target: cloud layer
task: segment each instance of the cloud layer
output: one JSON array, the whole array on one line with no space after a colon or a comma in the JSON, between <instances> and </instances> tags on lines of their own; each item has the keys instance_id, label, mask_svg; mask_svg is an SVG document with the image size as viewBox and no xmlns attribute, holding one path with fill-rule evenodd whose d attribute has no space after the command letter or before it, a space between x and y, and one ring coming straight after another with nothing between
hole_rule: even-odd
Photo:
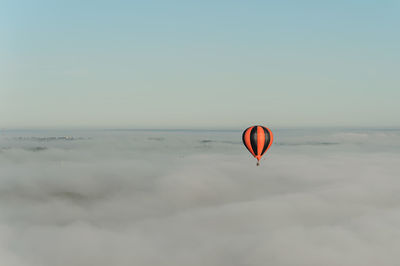
<instances>
[{"instance_id":1,"label":"cloud layer","mask_svg":"<svg viewBox=\"0 0 400 266\"><path fill-rule=\"evenodd\" d=\"M240 132L117 132L113 131L73 132L5 132L0 138L0 263L11 266L164 265L274 265L278 266L299 265L347 265L351 266L400 265L398 250L400 244L400 135L398 131L326 131L282 130L275 133L276 141L259 167L240 143Z\"/></svg>"}]
</instances>

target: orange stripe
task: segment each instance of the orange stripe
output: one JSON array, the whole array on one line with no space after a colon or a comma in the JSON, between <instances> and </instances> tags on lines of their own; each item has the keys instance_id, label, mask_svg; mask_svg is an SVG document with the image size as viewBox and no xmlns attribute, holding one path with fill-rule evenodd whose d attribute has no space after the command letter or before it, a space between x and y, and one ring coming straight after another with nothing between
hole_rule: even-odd
<instances>
[{"instance_id":1,"label":"orange stripe","mask_svg":"<svg viewBox=\"0 0 400 266\"><path fill-rule=\"evenodd\" d=\"M267 148L265 152L267 152L267 151L270 147L272 145L273 139L273 135L270 129L269 128L265 128L268 130L270 137L270 141Z\"/></svg>"},{"instance_id":2,"label":"orange stripe","mask_svg":"<svg viewBox=\"0 0 400 266\"><path fill-rule=\"evenodd\" d=\"M256 155L255 155L253 150L251 146L250 137L250 133L253 128L254 127L251 127L246 130L244 138L246 147L247 147L253 156L256 157Z\"/></svg>"},{"instance_id":3,"label":"orange stripe","mask_svg":"<svg viewBox=\"0 0 400 266\"><path fill-rule=\"evenodd\" d=\"M258 153L256 157L259 161L261 158L261 154L264 147L265 141L265 136L263 128L261 126L257 126L257 149Z\"/></svg>"}]
</instances>

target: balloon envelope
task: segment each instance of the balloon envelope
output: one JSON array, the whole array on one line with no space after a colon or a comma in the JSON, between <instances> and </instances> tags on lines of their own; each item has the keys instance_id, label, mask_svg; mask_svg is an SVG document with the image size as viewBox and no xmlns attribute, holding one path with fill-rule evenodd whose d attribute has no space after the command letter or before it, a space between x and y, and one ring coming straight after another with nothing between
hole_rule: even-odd
<instances>
[{"instance_id":1,"label":"balloon envelope","mask_svg":"<svg viewBox=\"0 0 400 266\"><path fill-rule=\"evenodd\" d=\"M270 129L259 125L255 125L257 126L252 126L248 128L244 131L242 135L242 139L243 143L252 155L259 161L261 158L270 147L273 141L273 135Z\"/></svg>"}]
</instances>

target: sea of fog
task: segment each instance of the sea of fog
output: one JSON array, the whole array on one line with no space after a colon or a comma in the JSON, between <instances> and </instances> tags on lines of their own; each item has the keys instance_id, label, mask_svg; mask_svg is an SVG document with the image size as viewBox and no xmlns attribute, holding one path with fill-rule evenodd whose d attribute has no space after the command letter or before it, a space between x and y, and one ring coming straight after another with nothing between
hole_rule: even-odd
<instances>
[{"instance_id":1,"label":"sea of fog","mask_svg":"<svg viewBox=\"0 0 400 266\"><path fill-rule=\"evenodd\" d=\"M242 144L240 131L109 130L65 131L16 130L0 131L0 265L9 266L251 266L391 266L400 265L400 130L354 129L274 129L275 141L258 166Z\"/></svg>"}]
</instances>

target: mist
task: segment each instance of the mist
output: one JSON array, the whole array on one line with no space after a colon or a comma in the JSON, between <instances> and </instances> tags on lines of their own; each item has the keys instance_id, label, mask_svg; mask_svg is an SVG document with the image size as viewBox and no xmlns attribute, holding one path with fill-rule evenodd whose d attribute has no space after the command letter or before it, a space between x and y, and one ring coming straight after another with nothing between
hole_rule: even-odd
<instances>
[{"instance_id":1,"label":"mist","mask_svg":"<svg viewBox=\"0 0 400 266\"><path fill-rule=\"evenodd\" d=\"M242 144L240 131L120 131L113 130L69 131L2 131L0 138L0 263L7 266L65 266L186 265L190 266L205 265L273 265L277 266L300 265L353 266L400 265L398 250L400 246L400 130L354 129L284 129L274 131L276 140L263 158L259 167Z\"/></svg>"}]
</instances>

